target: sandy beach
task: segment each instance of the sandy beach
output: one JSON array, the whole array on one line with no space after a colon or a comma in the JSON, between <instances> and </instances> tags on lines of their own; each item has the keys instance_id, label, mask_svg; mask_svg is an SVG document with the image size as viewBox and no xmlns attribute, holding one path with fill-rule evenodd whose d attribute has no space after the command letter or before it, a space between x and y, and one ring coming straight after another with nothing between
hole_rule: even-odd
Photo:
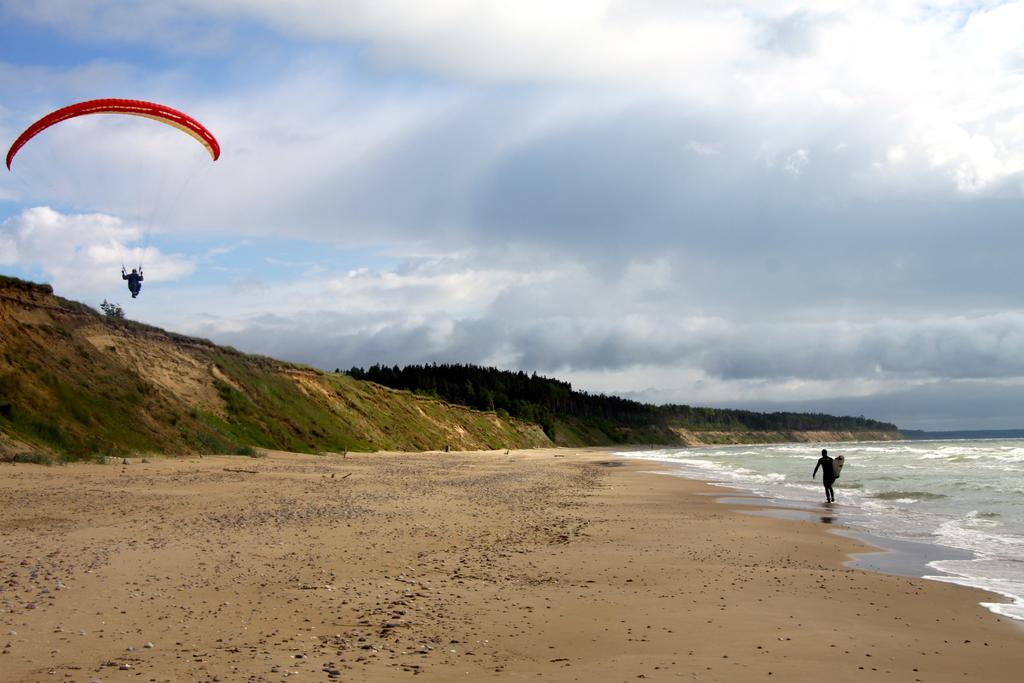
<instances>
[{"instance_id":1,"label":"sandy beach","mask_svg":"<svg viewBox=\"0 0 1024 683\"><path fill-rule=\"evenodd\" d=\"M275 453L263 458L228 457L132 459L126 464L0 465L0 681L164 681L501 680L616 681L655 680L1010 681L1024 668L1024 627L979 608L978 601L999 599L973 589L846 568L847 554L867 549L818 522L764 517L716 501L723 491L695 481L653 474L657 464L623 460L603 451L540 450L520 452L306 455Z\"/></svg>"}]
</instances>

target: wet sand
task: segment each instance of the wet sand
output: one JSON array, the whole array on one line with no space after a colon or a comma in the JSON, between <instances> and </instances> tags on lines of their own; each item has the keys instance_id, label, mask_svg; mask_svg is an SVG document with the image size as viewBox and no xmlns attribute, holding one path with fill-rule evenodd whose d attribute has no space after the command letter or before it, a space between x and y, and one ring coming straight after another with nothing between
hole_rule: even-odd
<instances>
[{"instance_id":1,"label":"wet sand","mask_svg":"<svg viewBox=\"0 0 1024 683\"><path fill-rule=\"evenodd\" d=\"M847 554L867 549L856 540L829 533L821 522L750 515L707 494L723 492L700 482L652 474L658 464L617 459L605 451L453 453L191 458L59 467L0 464L0 681L156 681L509 680L608 681L663 680L1014 681L1024 665L1024 628L977 606L994 596L958 586L846 568Z\"/></svg>"}]
</instances>

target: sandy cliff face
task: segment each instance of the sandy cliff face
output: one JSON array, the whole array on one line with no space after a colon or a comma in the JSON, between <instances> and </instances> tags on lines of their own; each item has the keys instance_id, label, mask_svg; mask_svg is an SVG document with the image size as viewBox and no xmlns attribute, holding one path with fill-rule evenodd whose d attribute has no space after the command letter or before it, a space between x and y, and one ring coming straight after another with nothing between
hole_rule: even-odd
<instances>
[{"instance_id":1,"label":"sandy cliff face","mask_svg":"<svg viewBox=\"0 0 1024 683\"><path fill-rule=\"evenodd\" d=\"M527 447L551 445L539 427L355 380L236 351L129 321L108 319L83 305L53 296L51 287L0 277L0 455L34 450L78 457L136 452L232 452L256 446L309 452L390 449L410 450Z\"/></svg>"},{"instance_id":2,"label":"sandy cliff face","mask_svg":"<svg viewBox=\"0 0 1024 683\"><path fill-rule=\"evenodd\" d=\"M77 333L100 353L107 354L116 362L136 373L166 395L174 396L189 406L210 411L219 415L224 413L223 403L214 385L214 380L227 381L223 374L212 364L186 347L177 345L171 340L154 335L125 335L121 329L100 322L82 327Z\"/></svg>"}]
</instances>

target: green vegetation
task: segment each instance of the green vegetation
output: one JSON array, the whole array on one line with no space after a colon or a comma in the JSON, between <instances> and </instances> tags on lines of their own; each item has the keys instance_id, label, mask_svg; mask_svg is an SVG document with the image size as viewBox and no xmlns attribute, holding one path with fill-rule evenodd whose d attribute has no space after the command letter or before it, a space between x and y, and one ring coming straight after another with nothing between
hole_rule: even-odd
<instances>
[{"instance_id":1,"label":"green vegetation","mask_svg":"<svg viewBox=\"0 0 1024 683\"><path fill-rule=\"evenodd\" d=\"M121 319L125 318L125 313L122 307L118 304L110 302L109 303L105 298L100 305L100 309L103 313L105 315L111 318L117 318Z\"/></svg>"},{"instance_id":2,"label":"green vegetation","mask_svg":"<svg viewBox=\"0 0 1024 683\"><path fill-rule=\"evenodd\" d=\"M11 462L47 465L53 465L56 461L52 455L48 453L40 451L27 452L14 454L10 459Z\"/></svg>"},{"instance_id":3,"label":"green vegetation","mask_svg":"<svg viewBox=\"0 0 1024 683\"><path fill-rule=\"evenodd\" d=\"M866 418L785 412L765 413L750 411L671 405L656 406L613 396L574 391L570 383L537 375L462 364L409 365L403 368L375 365L367 369L353 368L346 373L352 377L414 392L482 410L493 410L541 425L551 439L566 443L673 443L672 430L740 432L849 431L896 431L895 425Z\"/></svg>"},{"instance_id":4,"label":"green vegetation","mask_svg":"<svg viewBox=\"0 0 1024 683\"><path fill-rule=\"evenodd\" d=\"M410 450L531 447L551 444L536 426L356 380L217 346L209 341L172 333L53 296L51 287L0 276L0 458L73 459L153 453L232 453L258 458L260 448L316 453L390 449Z\"/></svg>"}]
</instances>

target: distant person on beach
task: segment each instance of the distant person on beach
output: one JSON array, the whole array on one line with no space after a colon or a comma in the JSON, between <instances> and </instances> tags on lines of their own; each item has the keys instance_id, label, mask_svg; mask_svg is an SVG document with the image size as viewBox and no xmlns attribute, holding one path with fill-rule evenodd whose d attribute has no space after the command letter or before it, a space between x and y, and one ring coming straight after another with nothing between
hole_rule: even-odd
<instances>
[{"instance_id":1,"label":"distant person on beach","mask_svg":"<svg viewBox=\"0 0 1024 683\"><path fill-rule=\"evenodd\" d=\"M130 274L127 274L123 266L122 271L122 279L128 281L128 286L132 296L132 298L136 298L141 290L141 284L144 278L141 270L133 268Z\"/></svg>"},{"instance_id":2,"label":"distant person on beach","mask_svg":"<svg viewBox=\"0 0 1024 683\"><path fill-rule=\"evenodd\" d=\"M821 468L823 475L823 482L825 490L827 502L834 502L834 494L832 486L835 479L833 465L833 460L827 453L827 449L822 449L821 456L817 462L812 475L812 479L816 476L818 469Z\"/></svg>"}]
</instances>

